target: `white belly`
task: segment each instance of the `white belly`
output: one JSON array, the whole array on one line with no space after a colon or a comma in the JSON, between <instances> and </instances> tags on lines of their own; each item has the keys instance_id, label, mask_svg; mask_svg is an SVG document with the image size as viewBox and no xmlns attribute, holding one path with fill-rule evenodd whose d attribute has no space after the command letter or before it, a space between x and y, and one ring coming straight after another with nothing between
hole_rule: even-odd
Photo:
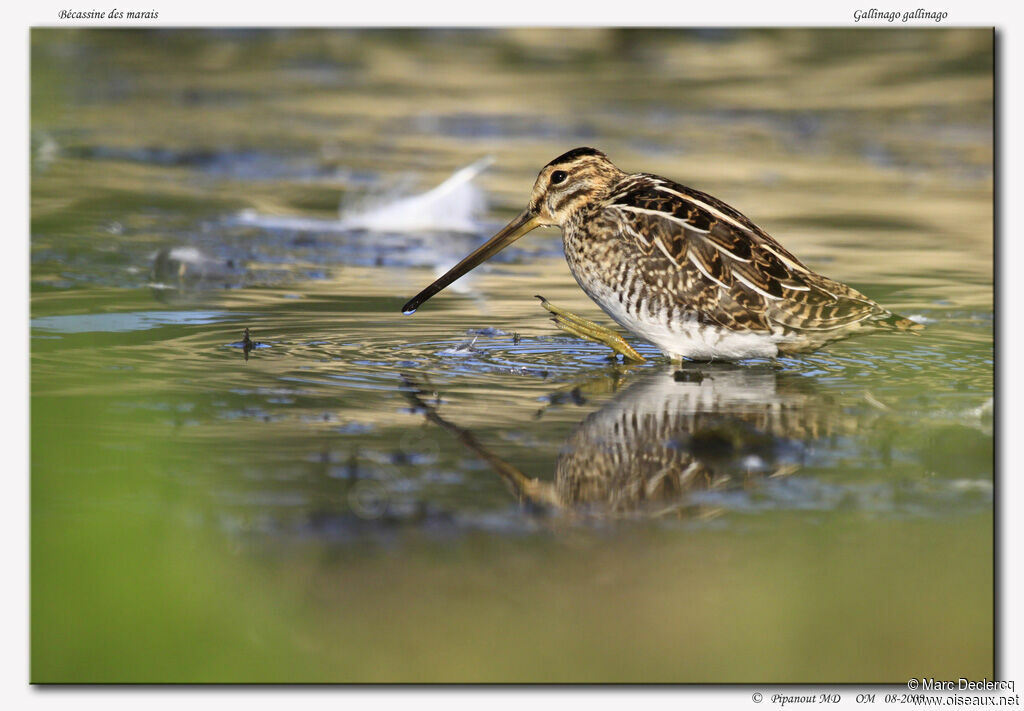
<instances>
[{"instance_id":1,"label":"white belly","mask_svg":"<svg viewBox=\"0 0 1024 711\"><path fill-rule=\"evenodd\" d=\"M627 311L625 305L618 300L617 293L604 284L590 284L586 286L577 280L587 293L607 314L624 328L655 345L667 355L673 358L684 358L696 360L736 360L759 357L774 357L779 353L777 343L784 337L774 334L752 333L741 333L697 321L695 313L693 318L670 322L667 313L653 314L648 310L641 308L642 319L638 319Z\"/></svg>"}]
</instances>

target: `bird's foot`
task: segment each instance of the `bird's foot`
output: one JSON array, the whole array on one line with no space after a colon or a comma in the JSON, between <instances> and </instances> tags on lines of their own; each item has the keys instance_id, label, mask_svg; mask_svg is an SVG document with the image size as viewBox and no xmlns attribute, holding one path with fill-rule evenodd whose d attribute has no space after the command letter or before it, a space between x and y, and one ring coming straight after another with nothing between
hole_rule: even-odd
<instances>
[{"instance_id":1,"label":"bird's foot","mask_svg":"<svg viewBox=\"0 0 1024 711\"><path fill-rule=\"evenodd\" d=\"M593 322L553 305L545 298L539 295L535 298L540 299L543 307L552 314L554 323L562 330L579 338L606 345L629 361L642 363L647 360L638 353L618 334Z\"/></svg>"}]
</instances>

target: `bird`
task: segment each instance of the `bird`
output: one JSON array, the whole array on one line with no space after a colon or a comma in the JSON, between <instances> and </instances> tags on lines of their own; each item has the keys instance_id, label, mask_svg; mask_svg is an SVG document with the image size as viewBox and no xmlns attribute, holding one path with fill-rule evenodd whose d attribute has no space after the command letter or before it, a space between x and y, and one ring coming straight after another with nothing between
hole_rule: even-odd
<instances>
[{"instance_id":1,"label":"bird","mask_svg":"<svg viewBox=\"0 0 1024 711\"><path fill-rule=\"evenodd\" d=\"M923 326L888 310L853 288L812 271L775 239L739 211L704 192L650 173L626 173L615 166L604 152L590 147L578 147L559 156L540 169L527 207L504 228L405 304L402 312L409 315L448 285L537 227L554 226L561 228L564 254L571 273L584 292L623 329L654 345L674 362L766 358L811 351L855 334L877 331L918 331ZM645 361L618 333L554 305L538 296L559 327L575 336L606 344L628 361Z\"/></svg>"}]
</instances>

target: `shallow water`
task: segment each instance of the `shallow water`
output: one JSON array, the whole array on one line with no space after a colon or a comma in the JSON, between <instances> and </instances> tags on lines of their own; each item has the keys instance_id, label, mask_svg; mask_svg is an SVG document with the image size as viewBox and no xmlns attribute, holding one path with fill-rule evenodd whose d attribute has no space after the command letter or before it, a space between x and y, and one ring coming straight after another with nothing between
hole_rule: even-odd
<instances>
[{"instance_id":1,"label":"shallow water","mask_svg":"<svg viewBox=\"0 0 1024 711\"><path fill-rule=\"evenodd\" d=\"M32 35L32 404L33 680L38 681L904 681L908 676L992 676L993 361L991 33L980 31L386 31L36 31ZM557 233L540 229L406 318L401 304L521 209L540 165L584 143L601 147L623 168L659 173L719 196L765 227L811 266L928 325L920 335L879 335L842 342L815 354L741 363L669 365L647 344L634 344L652 362L640 367L612 363L603 347L572 340L555 329L533 294L590 317L600 315L567 273ZM494 162L418 202L408 203L488 155Z\"/></svg>"}]
</instances>

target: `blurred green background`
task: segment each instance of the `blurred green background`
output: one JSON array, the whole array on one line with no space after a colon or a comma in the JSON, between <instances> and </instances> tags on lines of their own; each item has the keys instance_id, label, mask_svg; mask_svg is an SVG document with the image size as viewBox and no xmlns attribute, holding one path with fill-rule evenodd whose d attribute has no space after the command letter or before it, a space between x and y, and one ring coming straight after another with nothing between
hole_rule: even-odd
<instances>
[{"instance_id":1,"label":"blurred green background","mask_svg":"<svg viewBox=\"0 0 1024 711\"><path fill-rule=\"evenodd\" d=\"M984 30L590 30L32 30L31 677L32 682L884 682L993 675L992 224L992 32ZM523 206L539 167L579 144L600 147L623 169L659 173L713 194L742 210L815 268L928 325L922 336L879 336L838 344L821 353L730 367L699 366L688 390L663 362L634 370L609 364L601 349L560 335L531 297L538 292L583 315L599 314L567 274L556 231L541 231L411 319L398 314L401 304ZM603 412L673 410L762 436L753 450L738 439L708 461L732 479L723 489L680 496L670 515L580 516L523 509L488 464L409 404L401 376L421 384L443 416L529 476L549 483L594 430ZM495 161L442 212L467 216L473 226L374 231L331 223L430 188L484 155ZM670 440L623 441L629 451L692 450L689 425ZM242 351L243 328L267 347ZM773 465L753 477L750 456Z\"/></svg>"}]
</instances>

